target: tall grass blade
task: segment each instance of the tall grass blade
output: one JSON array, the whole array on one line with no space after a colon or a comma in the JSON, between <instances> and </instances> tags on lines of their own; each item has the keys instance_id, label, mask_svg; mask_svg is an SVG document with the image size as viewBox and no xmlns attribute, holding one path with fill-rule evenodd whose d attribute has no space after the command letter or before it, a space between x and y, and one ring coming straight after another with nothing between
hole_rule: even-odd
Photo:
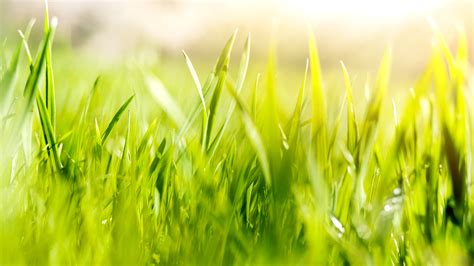
<instances>
[{"instance_id":1,"label":"tall grass blade","mask_svg":"<svg viewBox=\"0 0 474 266\"><path fill-rule=\"evenodd\" d=\"M341 60L341 65L344 77L344 82L346 90L347 113L347 144L349 151L354 152L357 144L358 138L358 130L353 102L352 95L352 87L350 78L347 70L343 62Z\"/></svg>"},{"instance_id":2,"label":"tall grass blade","mask_svg":"<svg viewBox=\"0 0 474 266\"><path fill-rule=\"evenodd\" d=\"M149 90L156 101L165 112L171 119L178 128L182 127L186 123L186 119L182 111L178 105L168 92L161 81L157 78L149 74L146 78L146 82Z\"/></svg>"},{"instance_id":3,"label":"tall grass blade","mask_svg":"<svg viewBox=\"0 0 474 266\"><path fill-rule=\"evenodd\" d=\"M199 94L203 108L203 112L205 116L205 119L207 119L207 111L206 102L204 97L203 90L196 71L190 59L187 54L183 51L183 54L185 58L187 66L192 76L194 82Z\"/></svg>"},{"instance_id":4,"label":"tall grass blade","mask_svg":"<svg viewBox=\"0 0 474 266\"><path fill-rule=\"evenodd\" d=\"M293 115L291 119L291 124L288 136L290 144L290 150L291 150L290 154L295 152L300 132L301 119L301 115L303 110L303 99L305 91L306 84L309 66L309 61L307 60L303 79L299 92Z\"/></svg>"},{"instance_id":5,"label":"tall grass blade","mask_svg":"<svg viewBox=\"0 0 474 266\"><path fill-rule=\"evenodd\" d=\"M39 93L36 98L37 102L39 116L43 130L44 138L46 142L47 146L48 153L52 159L53 170L58 170L62 169L62 164L60 160L59 155L55 134L51 120L50 114L47 109L44 101L42 96Z\"/></svg>"},{"instance_id":6,"label":"tall grass blade","mask_svg":"<svg viewBox=\"0 0 474 266\"><path fill-rule=\"evenodd\" d=\"M217 78L217 83L213 93L211 99L209 106L209 115L207 120L205 129L203 137L203 146L204 150L207 150L209 145L217 111L218 102L219 102L222 90L226 83L227 73L230 59L230 55L235 39L237 33L237 29L227 42L218 59L215 67L213 71Z\"/></svg>"},{"instance_id":7,"label":"tall grass blade","mask_svg":"<svg viewBox=\"0 0 474 266\"><path fill-rule=\"evenodd\" d=\"M311 73L312 95L312 134L314 135L319 133L325 126L327 117L326 112L326 103L324 94L322 77L319 57L315 38L313 33L310 30L309 37L309 45L310 65Z\"/></svg>"},{"instance_id":8,"label":"tall grass blade","mask_svg":"<svg viewBox=\"0 0 474 266\"><path fill-rule=\"evenodd\" d=\"M21 115L21 121L25 119L27 113L31 108L33 104L38 86L38 83L42 72L46 62L46 57L48 46L54 34L57 24L57 19L53 18L50 29L47 33L41 45L31 72L27 80L24 91L24 98L23 111Z\"/></svg>"},{"instance_id":9,"label":"tall grass blade","mask_svg":"<svg viewBox=\"0 0 474 266\"><path fill-rule=\"evenodd\" d=\"M236 84L235 90L237 94L240 94L246 77L249 63L250 55L250 51L251 39L250 32L245 43L240 65L239 74ZM232 117L236 104L235 102L231 102L226 116L226 120L219 130L209 148L211 151L211 158L219 145L225 130L229 123Z\"/></svg>"},{"instance_id":10,"label":"tall grass blade","mask_svg":"<svg viewBox=\"0 0 474 266\"><path fill-rule=\"evenodd\" d=\"M276 74L276 62L277 58L276 51L276 40L274 35L271 40L267 63L265 93L263 100L259 119L261 120L260 125L262 129L262 135L265 146L267 150L270 162L274 162L274 168L281 159L280 156L280 150L282 143L279 123L279 119L277 99ZM278 171L272 167L272 172Z\"/></svg>"},{"instance_id":11,"label":"tall grass blade","mask_svg":"<svg viewBox=\"0 0 474 266\"><path fill-rule=\"evenodd\" d=\"M116 112L111 120L108 125L104 132L102 133L101 138L101 145L103 146L105 143L111 132L119 120L122 114L126 109L133 99L134 97L134 95L133 95L127 99Z\"/></svg>"},{"instance_id":12,"label":"tall grass blade","mask_svg":"<svg viewBox=\"0 0 474 266\"><path fill-rule=\"evenodd\" d=\"M272 182L271 176L270 165L265 146L261 136L257 127L247 111L243 102L238 94L233 89L229 88L230 93L236 102L241 114L242 119L247 137L255 151L258 159L261 165L266 184L267 186L271 186Z\"/></svg>"},{"instance_id":13,"label":"tall grass blade","mask_svg":"<svg viewBox=\"0 0 474 266\"><path fill-rule=\"evenodd\" d=\"M55 89L54 80L53 68L52 63L52 54L51 50L52 44L50 41L47 45L46 55L45 70L46 75L45 76L45 81L46 87L45 85L46 99L46 106L48 109L50 114L51 122L54 131L55 131L56 117ZM47 0L46 2L44 27L44 32L49 32L50 28L49 16Z\"/></svg>"},{"instance_id":14,"label":"tall grass blade","mask_svg":"<svg viewBox=\"0 0 474 266\"><path fill-rule=\"evenodd\" d=\"M31 20L26 28L25 33L22 37L22 41L18 44L16 49L4 74L0 78L0 117L3 117L9 106L11 105L13 92L15 85L17 81L19 70L19 63L21 56L21 52L24 41L28 39L30 33L35 21Z\"/></svg>"}]
</instances>

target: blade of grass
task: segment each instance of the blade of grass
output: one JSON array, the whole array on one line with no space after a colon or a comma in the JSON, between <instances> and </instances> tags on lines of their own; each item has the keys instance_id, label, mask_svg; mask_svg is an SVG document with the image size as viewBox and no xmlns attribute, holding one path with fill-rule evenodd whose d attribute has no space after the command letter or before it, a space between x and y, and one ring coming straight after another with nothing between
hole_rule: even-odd
<instances>
[{"instance_id":1,"label":"blade of grass","mask_svg":"<svg viewBox=\"0 0 474 266\"><path fill-rule=\"evenodd\" d=\"M252 90L252 98L251 103L252 101L251 108L251 114L254 120L258 119L257 118L257 99L258 89L260 77L260 73L258 73Z\"/></svg>"},{"instance_id":2,"label":"blade of grass","mask_svg":"<svg viewBox=\"0 0 474 266\"><path fill-rule=\"evenodd\" d=\"M45 141L46 141L48 153L52 159L53 171L62 169L62 164L60 160L59 155L55 134L51 121L50 113L48 111L42 96L38 93L36 97L37 103L38 111L43 131Z\"/></svg>"},{"instance_id":3,"label":"blade of grass","mask_svg":"<svg viewBox=\"0 0 474 266\"><path fill-rule=\"evenodd\" d=\"M187 54L183 51L182 51L186 61L187 66L192 76L194 82L199 94L203 108L205 119L207 119L207 109L205 100L201 84L200 83L199 78L193 65L190 59Z\"/></svg>"},{"instance_id":4,"label":"blade of grass","mask_svg":"<svg viewBox=\"0 0 474 266\"><path fill-rule=\"evenodd\" d=\"M280 148L283 143L280 132L277 98L276 77L276 62L277 58L276 51L276 45L275 32L273 32L272 38L271 38L266 70L266 81L264 98L262 103L260 115L262 116L257 119L261 119L260 126L264 144L268 154L269 160L275 168L281 160L280 152ZM272 174L278 170L272 167Z\"/></svg>"},{"instance_id":5,"label":"blade of grass","mask_svg":"<svg viewBox=\"0 0 474 266\"><path fill-rule=\"evenodd\" d=\"M119 120L122 114L126 109L133 99L134 97L134 95L133 95L127 99L117 111L110 122L109 123L106 129L103 133L101 137L101 146L104 146L105 142L116 124Z\"/></svg>"},{"instance_id":6,"label":"blade of grass","mask_svg":"<svg viewBox=\"0 0 474 266\"><path fill-rule=\"evenodd\" d=\"M44 140L45 140L47 151L51 161L51 165L53 172L62 169L62 164L60 159L59 152L57 145L54 126L52 125L50 113L44 111L48 109L45 105L44 101L40 94L36 94L36 99L40 121L42 127ZM20 32L23 42L24 47L27 53L28 60L30 64L30 69L32 72L34 68L33 63L27 42L28 37L30 33L28 29L25 35ZM48 23L48 27L45 31L45 33L50 31L49 22Z\"/></svg>"},{"instance_id":7,"label":"blade of grass","mask_svg":"<svg viewBox=\"0 0 474 266\"><path fill-rule=\"evenodd\" d=\"M323 84L321 72L320 62L318 53L316 41L313 33L310 30L309 35L309 48L311 73L312 91L312 134L314 135L319 133L325 126L327 117L326 112L326 106L325 97L323 89Z\"/></svg>"},{"instance_id":8,"label":"blade of grass","mask_svg":"<svg viewBox=\"0 0 474 266\"><path fill-rule=\"evenodd\" d=\"M356 199L356 204L355 208L358 209L365 205L366 199L366 194L364 188L365 179L371 158L374 153L374 144L379 123L382 104L387 90L391 64L391 50L389 47L385 52L380 65L376 79L375 86L375 90L371 96L362 129L359 141L356 150L356 168L357 172L356 187L356 191L355 195ZM375 200L381 205L384 201L383 190L378 188L388 186L392 180L388 174L381 180L381 183L375 180L370 181L374 184L376 193ZM386 161L386 165L390 164L393 167L393 161Z\"/></svg>"},{"instance_id":9,"label":"blade of grass","mask_svg":"<svg viewBox=\"0 0 474 266\"><path fill-rule=\"evenodd\" d=\"M341 65L344 77L345 86L346 90L347 112L347 146L350 152L354 152L358 139L358 128L356 120L355 113L352 96L352 87L349 75L347 70L343 62L341 61Z\"/></svg>"},{"instance_id":10,"label":"blade of grass","mask_svg":"<svg viewBox=\"0 0 474 266\"><path fill-rule=\"evenodd\" d=\"M121 175L123 175L125 171L125 160L127 156L129 142L130 130L130 111L128 111L127 127L127 131L126 133L124 146L122 151L122 155L120 159L119 170L118 168L119 172L117 172Z\"/></svg>"},{"instance_id":11,"label":"blade of grass","mask_svg":"<svg viewBox=\"0 0 474 266\"><path fill-rule=\"evenodd\" d=\"M24 41L28 39L30 33L35 21L31 20L25 30L25 34L19 34L22 35L22 41L18 44L16 49L11 59L7 69L1 77L0 84L0 116L4 116L6 111L12 100L13 90L17 81L19 70L19 63L21 56L21 52Z\"/></svg>"},{"instance_id":12,"label":"blade of grass","mask_svg":"<svg viewBox=\"0 0 474 266\"><path fill-rule=\"evenodd\" d=\"M237 94L240 94L245 80L248 68L250 56L251 34L250 36L250 32L245 43L240 65L239 75L238 79L236 83L236 88L235 90ZM224 132L226 128L229 123L235 108L236 104L235 102L231 102L229 109L226 116L226 120L219 130L209 148L211 152L210 160L213 156L222 138Z\"/></svg>"},{"instance_id":13,"label":"blade of grass","mask_svg":"<svg viewBox=\"0 0 474 266\"><path fill-rule=\"evenodd\" d=\"M209 108L209 116L207 120L206 127L203 137L203 150L207 150L209 145L217 111L218 102L219 102L222 90L225 84L230 59L230 55L235 39L237 33L237 29L228 41L226 45L222 51L219 57L216 65L213 72L217 77L217 83L214 91L211 97Z\"/></svg>"},{"instance_id":14,"label":"blade of grass","mask_svg":"<svg viewBox=\"0 0 474 266\"><path fill-rule=\"evenodd\" d=\"M303 100L309 66L309 60L307 60L303 79L300 89L295 107L291 121L291 126L289 132L290 149L291 149L290 153L294 153L297 145L298 138L299 138L301 119L301 115L303 107Z\"/></svg>"},{"instance_id":15,"label":"blade of grass","mask_svg":"<svg viewBox=\"0 0 474 266\"><path fill-rule=\"evenodd\" d=\"M178 105L168 92L160 80L154 76L148 75L146 77L146 81L149 90L154 98L160 106L171 119L178 128L181 128L186 123L186 119L183 113Z\"/></svg>"},{"instance_id":16,"label":"blade of grass","mask_svg":"<svg viewBox=\"0 0 474 266\"><path fill-rule=\"evenodd\" d=\"M157 125L157 120L155 119L150 125L142 138L142 139L137 149L137 155L139 159L142 155L146 147L151 136Z\"/></svg>"},{"instance_id":17,"label":"blade of grass","mask_svg":"<svg viewBox=\"0 0 474 266\"><path fill-rule=\"evenodd\" d=\"M55 30L57 25L57 19L53 18L50 29L46 34L45 38L40 46L40 50L37 55L35 63L29 76L26 83L24 91L24 100L23 109L20 122L24 120L28 111L31 110L36 93L38 85L39 80L46 61L46 52L49 44L52 39Z\"/></svg>"},{"instance_id":18,"label":"blade of grass","mask_svg":"<svg viewBox=\"0 0 474 266\"><path fill-rule=\"evenodd\" d=\"M258 129L245 107L245 106L236 91L228 87L231 95L234 99L240 111L245 130L247 137L255 151L258 159L261 165L266 184L267 186L271 186L272 183L271 178L270 164L267 155L264 143Z\"/></svg>"},{"instance_id":19,"label":"blade of grass","mask_svg":"<svg viewBox=\"0 0 474 266\"><path fill-rule=\"evenodd\" d=\"M45 80L46 86L45 90L46 94L46 107L49 111L53 129L54 133L56 129L55 123L56 125L56 112L55 93L54 78L52 62L52 53L51 51L52 43L48 41L46 53L45 57L47 58L45 63L46 67L45 73L46 71ZM49 14L47 1L46 0L44 27L44 31L47 32L50 30Z\"/></svg>"}]
</instances>

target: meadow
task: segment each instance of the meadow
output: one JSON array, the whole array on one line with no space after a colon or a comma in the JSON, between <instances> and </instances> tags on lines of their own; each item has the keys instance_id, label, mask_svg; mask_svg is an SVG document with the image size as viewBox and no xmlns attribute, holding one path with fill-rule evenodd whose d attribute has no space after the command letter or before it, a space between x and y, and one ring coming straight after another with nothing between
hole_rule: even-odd
<instances>
[{"instance_id":1,"label":"meadow","mask_svg":"<svg viewBox=\"0 0 474 266\"><path fill-rule=\"evenodd\" d=\"M468 39L460 32L456 47L450 47L434 24L432 56L416 81L396 98L387 96L394 81L390 78L392 59L390 48L381 59L376 78L367 80L363 88L355 88L350 67L341 62L340 72L334 74L343 86L328 82L320 65L315 35L308 29L308 59L292 88L295 93L281 96L276 45L270 46L266 66L258 76L248 71L252 63L251 35L235 31L230 37L209 73L196 70L191 56L183 52L182 71L161 80L167 68L158 69L144 60L133 60L98 74L93 67L95 58L85 58L83 65L72 65L67 61L71 54L55 50L53 42L57 21L46 13L44 23L29 24L13 41L16 45L2 44L0 53L0 264L79 264L83 265L156 264L240 265L245 264L375 265L470 264L474 263L474 197L472 184L474 160L474 95L473 70L468 58ZM32 31L44 32L41 43L28 40ZM236 42L245 43L241 52L233 49ZM184 75L193 82L183 82Z\"/></svg>"}]
</instances>

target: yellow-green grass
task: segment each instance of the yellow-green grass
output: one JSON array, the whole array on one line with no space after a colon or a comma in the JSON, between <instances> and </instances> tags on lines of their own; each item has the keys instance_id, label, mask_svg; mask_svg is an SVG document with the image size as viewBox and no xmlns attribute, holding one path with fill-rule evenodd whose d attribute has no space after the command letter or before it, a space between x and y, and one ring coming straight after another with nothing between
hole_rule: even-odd
<instances>
[{"instance_id":1,"label":"yellow-green grass","mask_svg":"<svg viewBox=\"0 0 474 266\"><path fill-rule=\"evenodd\" d=\"M185 54L179 74L166 76L166 63L159 69L136 60L94 74L94 58L73 68L54 50L53 40L56 21L50 23L46 12L43 40L37 49L27 41L32 25L18 38L17 48L12 50L2 47L0 79L0 147L0 263L5 264L245 264L287 263L292 264L415 264L474 263L474 233L472 180L474 141L474 122L472 66L468 62L466 38L460 34L457 50L451 51L433 25L435 39L431 60L412 87L392 98L387 93L395 82L390 77L391 53L389 48L381 60L377 77L366 82L365 88L355 87L350 66L341 63L341 71L328 80L320 66L315 37L309 32L308 62L301 62L301 74L292 89L294 97L282 97L279 82L276 46L270 48L267 67L256 76L252 63L251 37L233 33L208 76L194 68L193 56ZM245 42L239 62L230 61L234 42ZM367 91L366 102L358 94Z\"/></svg>"}]
</instances>

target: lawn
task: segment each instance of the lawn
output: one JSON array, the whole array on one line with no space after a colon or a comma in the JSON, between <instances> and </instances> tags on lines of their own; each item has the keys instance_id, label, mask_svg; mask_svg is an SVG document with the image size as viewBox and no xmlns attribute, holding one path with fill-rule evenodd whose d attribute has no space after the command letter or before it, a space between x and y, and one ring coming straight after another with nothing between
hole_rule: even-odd
<instances>
[{"instance_id":1,"label":"lawn","mask_svg":"<svg viewBox=\"0 0 474 266\"><path fill-rule=\"evenodd\" d=\"M311 265L340 264L371 265L474 264L474 196L472 183L474 160L474 89L473 70L468 58L468 39L460 32L455 50L448 45L436 26L432 25L434 41L430 61L410 87L391 98L390 89L397 81L390 78L392 59L390 48L381 59L376 78L366 80L364 88L355 88L350 67L341 62L340 71L331 74L338 82L329 81L320 65L315 35L308 29L308 59L291 88L292 93L281 92L276 45L270 46L266 66L253 72L251 35L237 31L231 34L210 72L196 71L192 57L184 53L179 67L171 74L166 62L157 67L142 60L130 60L115 66L97 67L93 57L72 61L73 53L55 49L53 41L57 20L46 14L44 23L30 24L0 49L0 264L76 264L91 265L142 264L307 264ZM43 32L42 42L29 41L31 31ZM232 50L236 42L245 43L241 51ZM365 89L365 96L357 95Z\"/></svg>"}]
</instances>

